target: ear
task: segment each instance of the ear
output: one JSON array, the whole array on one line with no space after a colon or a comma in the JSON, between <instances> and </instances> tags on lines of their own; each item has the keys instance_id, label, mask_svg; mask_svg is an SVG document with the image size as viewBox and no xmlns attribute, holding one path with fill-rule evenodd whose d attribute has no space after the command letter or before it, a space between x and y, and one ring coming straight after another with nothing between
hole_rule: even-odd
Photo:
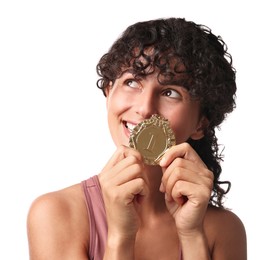
<instances>
[{"instance_id":1,"label":"ear","mask_svg":"<svg viewBox=\"0 0 277 260\"><path fill-rule=\"evenodd\" d=\"M112 83L110 80L109 85L107 85L107 86L104 90L105 96L108 97L110 92L110 90L112 87Z\"/></svg>"},{"instance_id":2,"label":"ear","mask_svg":"<svg viewBox=\"0 0 277 260\"><path fill-rule=\"evenodd\" d=\"M109 85L106 85L108 86L104 89L106 100L106 108L108 108L109 99L112 86L112 82L110 81Z\"/></svg>"},{"instance_id":3,"label":"ear","mask_svg":"<svg viewBox=\"0 0 277 260\"><path fill-rule=\"evenodd\" d=\"M191 136L189 137L194 140L198 140L202 138L204 136L205 130L208 127L209 123L208 119L204 116L199 120L198 125L195 131L196 132L193 132Z\"/></svg>"}]
</instances>

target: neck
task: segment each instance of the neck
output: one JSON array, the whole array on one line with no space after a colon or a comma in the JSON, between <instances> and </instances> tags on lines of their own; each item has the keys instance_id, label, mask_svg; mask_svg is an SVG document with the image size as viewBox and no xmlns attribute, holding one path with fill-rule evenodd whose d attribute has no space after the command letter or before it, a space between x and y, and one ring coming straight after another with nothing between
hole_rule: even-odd
<instances>
[{"instance_id":1,"label":"neck","mask_svg":"<svg viewBox=\"0 0 277 260\"><path fill-rule=\"evenodd\" d=\"M142 222L147 223L151 222L151 219L156 219L160 217L168 215L169 213L166 207L165 203L164 194L159 191L159 188L161 183L161 179L163 174L161 169L160 166L146 166L145 169L145 176L147 184L149 188L149 193L144 199L141 204L139 208L139 212L140 218Z\"/></svg>"}]
</instances>

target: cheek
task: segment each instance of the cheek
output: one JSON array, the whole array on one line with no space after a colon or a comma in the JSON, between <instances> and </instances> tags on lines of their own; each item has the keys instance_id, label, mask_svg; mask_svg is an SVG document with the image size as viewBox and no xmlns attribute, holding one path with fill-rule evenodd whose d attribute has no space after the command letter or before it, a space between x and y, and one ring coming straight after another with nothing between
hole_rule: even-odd
<instances>
[{"instance_id":1,"label":"cheek","mask_svg":"<svg viewBox=\"0 0 277 260\"><path fill-rule=\"evenodd\" d=\"M198 123L198 115L197 111L193 110L181 110L183 111L179 111L179 113L175 112L171 117L171 119L168 118L170 122L170 125L174 133L175 133L176 143L179 144L188 140L195 131L197 127Z\"/></svg>"},{"instance_id":2,"label":"cheek","mask_svg":"<svg viewBox=\"0 0 277 260\"><path fill-rule=\"evenodd\" d=\"M178 144L182 143L188 140L190 136L189 125L188 127L184 121L182 124L183 125L176 125L172 126L172 128L175 134L176 142Z\"/></svg>"},{"instance_id":3,"label":"cheek","mask_svg":"<svg viewBox=\"0 0 277 260\"><path fill-rule=\"evenodd\" d=\"M107 98L106 106L109 113L116 114L120 112L122 110L124 110L124 106L126 105L126 102L124 102L124 98L121 97L123 96L118 96L117 92L115 91L116 92L111 92L109 96Z\"/></svg>"},{"instance_id":4,"label":"cheek","mask_svg":"<svg viewBox=\"0 0 277 260\"><path fill-rule=\"evenodd\" d=\"M163 113L163 115L167 120L168 118L170 126L174 133L176 139L176 143L178 143L178 144L185 141L188 134L187 133L186 121L185 121L183 116L178 113L173 113L167 114L169 113ZM170 111L169 109L168 111ZM172 109L171 111L173 111Z\"/></svg>"}]
</instances>

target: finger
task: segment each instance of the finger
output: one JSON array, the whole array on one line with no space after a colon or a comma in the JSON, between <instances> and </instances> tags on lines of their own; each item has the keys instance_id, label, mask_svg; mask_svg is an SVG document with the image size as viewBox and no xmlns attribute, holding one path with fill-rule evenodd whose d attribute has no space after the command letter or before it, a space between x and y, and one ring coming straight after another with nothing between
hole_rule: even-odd
<instances>
[{"instance_id":1,"label":"finger","mask_svg":"<svg viewBox=\"0 0 277 260\"><path fill-rule=\"evenodd\" d=\"M181 168L184 170L190 170L195 172L199 171L198 167L193 163L185 159L181 158L177 158L166 168L162 168L164 169L163 173L162 182L166 186L169 178L176 169L180 169Z\"/></svg>"},{"instance_id":2,"label":"finger","mask_svg":"<svg viewBox=\"0 0 277 260\"><path fill-rule=\"evenodd\" d=\"M116 151L109 160L103 169L103 171L107 170L111 168L117 164L119 162L125 158L131 155L135 156L137 158L141 161L142 161L142 158L140 153L136 150L123 145L122 145L118 147Z\"/></svg>"},{"instance_id":3,"label":"finger","mask_svg":"<svg viewBox=\"0 0 277 260\"><path fill-rule=\"evenodd\" d=\"M207 168L203 161L202 160L193 148L187 143L181 143L183 144L176 145L172 147L165 153L163 157L160 161L159 165L162 167L168 167L174 160L175 159L179 157L179 158L183 158L196 163L200 166Z\"/></svg>"},{"instance_id":4,"label":"finger","mask_svg":"<svg viewBox=\"0 0 277 260\"><path fill-rule=\"evenodd\" d=\"M125 205L129 205L130 204L134 201L135 197L139 195L139 196L144 197L149 193L149 191L145 181L143 178L136 178L126 183L120 187L119 195L120 193L123 198Z\"/></svg>"},{"instance_id":5,"label":"finger","mask_svg":"<svg viewBox=\"0 0 277 260\"><path fill-rule=\"evenodd\" d=\"M169 176L167 180L163 181L164 188L166 193L167 193L169 198L171 197L172 191L177 183L181 181L192 184L197 185L199 186L197 187L204 187L202 188L211 190L213 186L213 178L210 177L212 176L210 173L206 172L206 174L198 173L196 173L193 171L179 167L176 167Z\"/></svg>"},{"instance_id":6,"label":"finger","mask_svg":"<svg viewBox=\"0 0 277 260\"><path fill-rule=\"evenodd\" d=\"M196 207L200 207L207 204L209 200L211 195L211 191L208 187L204 187L200 185L189 182L183 181L180 181L176 182L172 190L171 195L171 200L173 200L180 205L182 205L188 200Z\"/></svg>"},{"instance_id":7,"label":"finger","mask_svg":"<svg viewBox=\"0 0 277 260\"><path fill-rule=\"evenodd\" d=\"M196 167L195 164L190 161L186 160L182 158L177 158L166 168L162 168L163 170L163 176L161 182L160 190L161 192L165 192L169 177L171 176L175 169L180 169L176 171L179 171L182 167L184 171L187 170L191 170L195 168ZM181 173L177 172L177 176L175 177L179 176L179 174ZM196 173L198 169L195 169L194 172Z\"/></svg>"},{"instance_id":8,"label":"finger","mask_svg":"<svg viewBox=\"0 0 277 260\"><path fill-rule=\"evenodd\" d=\"M203 182L199 176L194 172L190 170L182 168L183 167L178 167L174 169L168 174L167 173L168 177L163 181L165 188L166 192L169 193L172 189L172 188L177 181L181 180L197 184L199 184L202 182Z\"/></svg>"},{"instance_id":9,"label":"finger","mask_svg":"<svg viewBox=\"0 0 277 260\"><path fill-rule=\"evenodd\" d=\"M197 164L191 161L181 158L176 158L164 171L164 173L162 179L163 186L166 186L168 182L169 178L173 179L181 179L183 178L189 181L197 183L199 178L206 178L210 179L213 178L213 174L207 168L199 167L199 164ZM187 172L193 173L190 175L185 176L186 171Z\"/></svg>"},{"instance_id":10,"label":"finger","mask_svg":"<svg viewBox=\"0 0 277 260\"><path fill-rule=\"evenodd\" d=\"M125 158L116 165L113 169L114 172L113 176L116 180L116 185L120 185L133 179L139 177L143 178L144 168L144 164L140 161L135 156L131 155L126 158Z\"/></svg>"},{"instance_id":11,"label":"finger","mask_svg":"<svg viewBox=\"0 0 277 260\"><path fill-rule=\"evenodd\" d=\"M138 177L142 177L143 175L144 164L135 157L136 156L130 155L129 156L125 158L119 162L112 168L100 173L99 176L100 183L108 189L109 187L113 187L118 186L133 179Z\"/></svg>"}]
</instances>

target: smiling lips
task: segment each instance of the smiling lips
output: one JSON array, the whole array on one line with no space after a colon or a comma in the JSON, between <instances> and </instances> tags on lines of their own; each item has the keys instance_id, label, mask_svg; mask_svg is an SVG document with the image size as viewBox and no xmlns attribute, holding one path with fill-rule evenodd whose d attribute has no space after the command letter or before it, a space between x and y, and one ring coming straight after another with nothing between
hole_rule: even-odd
<instances>
[{"instance_id":1,"label":"smiling lips","mask_svg":"<svg viewBox=\"0 0 277 260\"><path fill-rule=\"evenodd\" d=\"M125 127L129 130L130 134L132 132L136 125L137 124L133 124L129 122L125 121L124 122Z\"/></svg>"}]
</instances>

